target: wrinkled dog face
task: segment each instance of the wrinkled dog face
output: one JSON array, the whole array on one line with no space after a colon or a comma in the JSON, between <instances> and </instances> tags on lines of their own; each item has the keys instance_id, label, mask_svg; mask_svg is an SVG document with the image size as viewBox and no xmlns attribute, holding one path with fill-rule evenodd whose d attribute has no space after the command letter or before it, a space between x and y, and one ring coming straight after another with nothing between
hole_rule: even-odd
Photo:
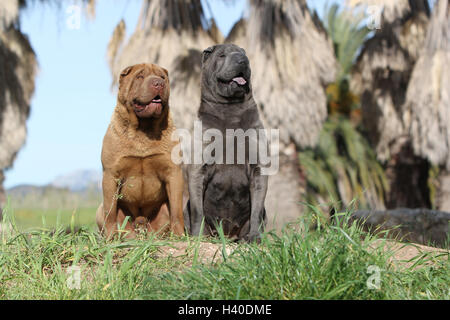
<instances>
[{"instance_id":1,"label":"wrinkled dog face","mask_svg":"<svg viewBox=\"0 0 450 320\"><path fill-rule=\"evenodd\" d=\"M139 64L127 68L123 70L120 76L119 87L119 102L126 106L130 110L134 112L138 118L158 118L167 111L170 92L169 78L167 70L156 65L152 64Z\"/></svg>"},{"instance_id":2,"label":"wrinkled dog face","mask_svg":"<svg viewBox=\"0 0 450 320\"><path fill-rule=\"evenodd\" d=\"M246 55L244 49L232 44L225 44L216 46L206 49L203 53L203 80L213 96L223 98L227 100L240 100L244 99L246 94L250 93L251 89L250 79L251 77L251 72L249 60Z\"/></svg>"}]
</instances>

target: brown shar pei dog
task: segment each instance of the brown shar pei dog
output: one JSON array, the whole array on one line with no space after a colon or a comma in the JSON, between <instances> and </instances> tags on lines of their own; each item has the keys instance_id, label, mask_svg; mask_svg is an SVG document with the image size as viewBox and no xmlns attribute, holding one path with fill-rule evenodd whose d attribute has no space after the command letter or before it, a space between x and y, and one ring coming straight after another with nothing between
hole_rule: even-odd
<instances>
[{"instance_id":1,"label":"brown shar pei dog","mask_svg":"<svg viewBox=\"0 0 450 320\"><path fill-rule=\"evenodd\" d=\"M171 161L172 148L179 142L172 141L171 137L175 129L171 117L168 104L170 91L168 71L154 64L141 64L126 68L120 75L118 101L109 126L103 141L102 157L103 175L103 202L97 210L96 219L98 227L105 236L109 238L115 235L124 222L129 217L124 229L128 232L126 238L135 238L139 230L153 232L160 231L165 234L168 230L180 236L184 233L182 205L183 182L182 169Z\"/></svg>"}]
</instances>

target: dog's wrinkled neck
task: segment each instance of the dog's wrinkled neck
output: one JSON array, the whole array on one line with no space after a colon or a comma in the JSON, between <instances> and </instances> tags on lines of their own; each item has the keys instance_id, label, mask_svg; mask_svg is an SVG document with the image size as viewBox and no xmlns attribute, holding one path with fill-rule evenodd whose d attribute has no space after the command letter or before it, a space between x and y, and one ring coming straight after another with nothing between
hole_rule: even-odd
<instances>
[{"instance_id":1,"label":"dog's wrinkled neck","mask_svg":"<svg viewBox=\"0 0 450 320\"><path fill-rule=\"evenodd\" d=\"M137 118L138 120L138 124L136 129L145 133L150 136L154 136L159 134L168 127L168 120L167 113L165 113L159 118Z\"/></svg>"},{"instance_id":2,"label":"dog's wrinkled neck","mask_svg":"<svg viewBox=\"0 0 450 320\"><path fill-rule=\"evenodd\" d=\"M198 112L198 116L201 121L208 123L211 127L217 127L232 128L240 124L249 113L251 114L257 111L257 105L251 94L242 101L231 103L222 103L202 97L200 107Z\"/></svg>"},{"instance_id":3,"label":"dog's wrinkled neck","mask_svg":"<svg viewBox=\"0 0 450 320\"><path fill-rule=\"evenodd\" d=\"M161 135L161 132L168 128L169 123L168 106L165 106L163 112L159 118L138 118L135 112L119 101L118 104L117 113L120 119L121 124L125 129L129 128L136 131L141 132L151 139L159 139Z\"/></svg>"},{"instance_id":4,"label":"dog's wrinkled neck","mask_svg":"<svg viewBox=\"0 0 450 320\"><path fill-rule=\"evenodd\" d=\"M212 104L217 105L223 105L226 109L226 106L242 104L245 104L252 100L253 100L253 96L251 94L247 94L244 98L240 99L242 98L227 99L223 97L218 97L214 95L209 92L208 93L202 92L201 98L201 102L204 103Z\"/></svg>"}]
</instances>

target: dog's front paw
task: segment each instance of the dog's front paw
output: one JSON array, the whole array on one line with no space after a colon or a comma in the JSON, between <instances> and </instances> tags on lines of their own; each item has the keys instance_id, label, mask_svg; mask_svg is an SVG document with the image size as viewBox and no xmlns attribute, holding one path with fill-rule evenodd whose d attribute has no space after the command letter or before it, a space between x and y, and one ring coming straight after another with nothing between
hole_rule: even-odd
<instances>
[{"instance_id":1,"label":"dog's front paw","mask_svg":"<svg viewBox=\"0 0 450 320\"><path fill-rule=\"evenodd\" d=\"M250 243L254 242L259 243L261 242L261 234L258 232L251 232L245 236L244 239L246 242Z\"/></svg>"}]
</instances>

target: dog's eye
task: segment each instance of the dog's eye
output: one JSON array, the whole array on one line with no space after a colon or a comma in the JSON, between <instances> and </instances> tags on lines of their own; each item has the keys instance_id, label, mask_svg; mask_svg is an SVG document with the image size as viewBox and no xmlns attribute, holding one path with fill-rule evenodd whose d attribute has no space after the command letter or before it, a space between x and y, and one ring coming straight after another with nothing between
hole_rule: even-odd
<instances>
[{"instance_id":1,"label":"dog's eye","mask_svg":"<svg viewBox=\"0 0 450 320\"><path fill-rule=\"evenodd\" d=\"M227 57L226 56L225 54L222 54L218 57L223 58Z\"/></svg>"},{"instance_id":2,"label":"dog's eye","mask_svg":"<svg viewBox=\"0 0 450 320\"><path fill-rule=\"evenodd\" d=\"M144 79L144 76L143 75L139 75L135 78L140 80Z\"/></svg>"}]
</instances>

